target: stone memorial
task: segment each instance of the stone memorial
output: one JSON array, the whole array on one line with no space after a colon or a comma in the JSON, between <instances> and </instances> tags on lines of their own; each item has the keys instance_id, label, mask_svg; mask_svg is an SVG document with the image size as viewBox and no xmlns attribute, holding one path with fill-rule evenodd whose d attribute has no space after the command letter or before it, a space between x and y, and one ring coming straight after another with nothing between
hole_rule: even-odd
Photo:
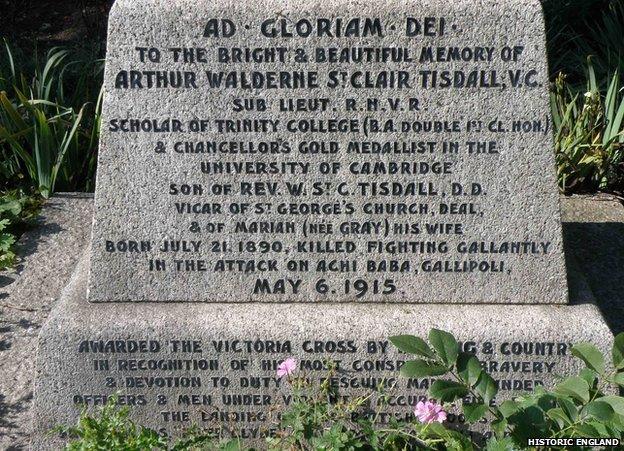
<instances>
[{"instance_id":1,"label":"stone memorial","mask_svg":"<svg viewBox=\"0 0 624 451\"><path fill-rule=\"evenodd\" d=\"M271 433L271 413L289 404L289 387L274 374L278 364L291 355L312 381L327 377L327 361L334 361L338 372L330 381L348 397L370 391L386 380L394 389L385 417L410 417L415 400L423 398L431 381L399 379L398 370L405 358L388 343L388 336L399 334L425 335L432 326L448 330L460 337L462 348L482 359L499 386L501 400L549 383L577 368L570 351L572 343L589 340L605 350L613 339L581 279L564 259L553 150L543 16L539 1L509 0L429 0L360 2L347 0L237 2L197 0L117 0L110 15L101 142L91 250L85 255L41 334L38 358L34 449L53 447L45 433L55 425L74 421L82 407L102 404L116 392L138 422L172 435L194 424L224 435L235 433L257 440ZM574 286L574 306L568 304L568 279Z\"/></svg>"},{"instance_id":2,"label":"stone memorial","mask_svg":"<svg viewBox=\"0 0 624 451\"><path fill-rule=\"evenodd\" d=\"M326 2L308 6L327 13L314 15L284 3L285 12L259 18L224 3L221 7L145 4L147 15L140 24L128 18L137 7L120 2L112 13L106 69L106 99L92 248L89 301L313 302L532 303L566 303L567 295L552 147L543 28L539 8L510 4L505 14L484 15L479 4L425 4L425 15L414 13L415 3L386 3L383 15L350 2Z\"/></svg>"}]
</instances>

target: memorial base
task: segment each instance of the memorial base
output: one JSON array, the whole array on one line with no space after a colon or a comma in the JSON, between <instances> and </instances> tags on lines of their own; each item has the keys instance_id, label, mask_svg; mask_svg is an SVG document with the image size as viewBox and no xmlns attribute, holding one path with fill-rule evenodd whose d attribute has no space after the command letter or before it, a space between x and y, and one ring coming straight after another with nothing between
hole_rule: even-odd
<instances>
[{"instance_id":1,"label":"memorial base","mask_svg":"<svg viewBox=\"0 0 624 451\"><path fill-rule=\"evenodd\" d=\"M289 400L290 386L276 378L276 365L291 355L298 360L299 372L315 382L327 375L326 360L337 361L338 371L333 380L344 396L364 394L383 380L387 386L394 385L386 415L409 416L418 397L424 395L431 380L409 380L398 377L397 366L408 357L397 353L387 338L397 334L425 335L434 327L454 332L466 351L474 351L500 385L499 400L524 393L541 384L550 385L560 377L569 374L581 367L569 350L573 343L589 340L607 352L612 342L612 335L596 306L590 303L566 306L334 304L164 304L132 303L88 304L86 294L89 260L84 257L40 335L35 401L33 449L58 449L60 443L48 432L56 426L74 424L83 405L101 405L110 394L118 393L120 403L131 406L132 418L141 424L175 434L195 424L205 429L234 428L243 436L258 437L268 430L275 415Z\"/></svg>"}]
</instances>

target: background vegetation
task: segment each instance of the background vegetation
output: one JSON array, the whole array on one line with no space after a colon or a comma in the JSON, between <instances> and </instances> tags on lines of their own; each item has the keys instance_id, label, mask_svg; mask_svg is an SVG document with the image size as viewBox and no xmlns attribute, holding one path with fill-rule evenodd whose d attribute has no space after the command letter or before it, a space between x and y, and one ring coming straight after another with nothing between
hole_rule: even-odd
<instances>
[{"instance_id":1,"label":"background vegetation","mask_svg":"<svg viewBox=\"0 0 624 451\"><path fill-rule=\"evenodd\" d=\"M552 108L555 127L555 145L560 189L565 193L592 192L600 190L621 194L624 189L624 87L620 76L624 71L624 0L545 0L543 4L546 16L549 59L550 65Z\"/></svg>"},{"instance_id":2,"label":"background vegetation","mask_svg":"<svg viewBox=\"0 0 624 451\"><path fill-rule=\"evenodd\" d=\"M92 191L94 187L100 119L101 95L107 14L114 0L0 0L0 132L0 194L48 197L55 191ZM624 70L624 0L543 0L546 15L552 100L559 186L567 194L601 191L623 194L624 188L624 88L620 75ZM10 229L15 220L0 211L0 219Z\"/></svg>"}]
</instances>

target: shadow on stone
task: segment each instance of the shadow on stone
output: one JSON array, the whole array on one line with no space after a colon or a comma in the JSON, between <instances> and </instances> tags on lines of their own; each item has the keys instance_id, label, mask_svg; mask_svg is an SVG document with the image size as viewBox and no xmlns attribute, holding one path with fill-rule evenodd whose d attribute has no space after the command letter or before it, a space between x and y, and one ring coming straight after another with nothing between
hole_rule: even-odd
<instances>
[{"instance_id":1,"label":"shadow on stone","mask_svg":"<svg viewBox=\"0 0 624 451\"><path fill-rule=\"evenodd\" d=\"M9 276L0 276L0 288L5 288L14 282L16 278L24 269L25 260L30 256L36 253L42 240L51 235L62 232L65 229L56 223L44 223L44 218L39 218L36 224L27 231L19 242L17 248L18 262Z\"/></svg>"},{"instance_id":2,"label":"shadow on stone","mask_svg":"<svg viewBox=\"0 0 624 451\"><path fill-rule=\"evenodd\" d=\"M56 223L45 223L45 224L38 222L38 226L34 227L26 233L25 239L20 241L18 249L20 259L23 259L37 252L41 240L51 235L59 233L65 230L62 226ZM22 269L22 261L16 268L18 274Z\"/></svg>"},{"instance_id":3,"label":"shadow on stone","mask_svg":"<svg viewBox=\"0 0 624 451\"><path fill-rule=\"evenodd\" d=\"M32 392L28 396L20 398L20 399L13 403L6 402L6 397L4 394L0 394L0 427L11 429L22 427L21 425L10 419L18 413L24 411L29 408L28 402L32 400Z\"/></svg>"},{"instance_id":4,"label":"shadow on stone","mask_svg":"<svg viewBox=\"0 0 624 451\"><path fill-rule=\"evenodd\" d=\"M16 419L18 418L18 414L24 412L30 408L30 402L32 399L32 392L27 396L21 398L14 403L7 403L5 395L0 394L0 427L6 430L12 430L16 431L16 437L23 438L23 433L19 430L24 427ZM5 448L8 451L15 451L28 449L27 445L23 444L14 443ZM27 443L26 439L23 443ZM20 440L21 443L24 440Z\"/></svg>"},{"instance_id":5,"label":"shadow on stone","mask_svg":"<svg viewBox=\"0 0 624 451\"><path fill-rule=\"evenodd\" d=\"M563 223L563 231L565 252L569 263L572 258L586 279L601 311L613 333L617 334L624 331L624 223L616 222L586 223L576 222L572 223ZM568 274L571 291L577 282L574 278L574 272L569 270Z\"/></svg>"}]
</instances>

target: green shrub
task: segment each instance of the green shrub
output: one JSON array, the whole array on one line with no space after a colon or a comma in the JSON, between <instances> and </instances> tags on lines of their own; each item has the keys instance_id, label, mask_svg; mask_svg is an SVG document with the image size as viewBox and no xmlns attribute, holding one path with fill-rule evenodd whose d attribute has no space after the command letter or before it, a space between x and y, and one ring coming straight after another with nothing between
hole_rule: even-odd
<instances>
[{"instance_id":1,"label":"green shrub","mask_svg":"<svg viewBox=\"0 0 624 451\"><path fill-rule=\"evenodd\" d=\"M386 387L382 386L368 396L352 398L347 401L341 400L338 390L328 382L336 375L336 370L328 363L330 370L321 385L314 385L305 376L294 373L287 378L293 392L292 402L281 416L277 426L277 435L267 438L267 445L270 450L282 450L286 449L299 450L404 450L424 448L428 447L426 434L422 434L423 425L392 419L389 424L382 424L378 415L363 415L364 412L371 412L371 396L376 395L379 401L376 405L376 410L381 411L386 407L385 398ZM447 435L459 441L469 441L462 435L454 431L447 431Z\"/></svg>"},{"instance_id":2,"label":"green shrub","mask_svg":"<svg viewBox=\"0 0 624 451\"><path fill-rule=\"evenodd\" d=\"M624 438L624 397L608 394L617 387L624 387L624 333L616 336L612 350L613 370L609 370L605 357L596 347L588 343L579 343L572 347L572 354L585 362L585 368L576 376L565 378L551 391L539 387L531 394L497 404L493 403L497 393L497 387L492 377L483 370L480 361L473 355L460 352L458 342L450 333L434 329L429 334L429 343L416 336L396 336L389 339L397 348L418 358L407 362L401 369L401 374L406 377L446 377L433 382L429 394L444 405L459 403L467 421L472 424L487 416L492 421L491 426L495 436L487 443L487 449L526 449L528 438Z\"/></svg>"},{"instance_id":3,"label":"green shrub","mask_svg":"<svg viewBox=\"0 0 624 451\"><path fill-rule=\"evenodd\" d=\"M7 233L6 229L10 224L9 219L2 219L0 222L0 270L13 266L15 261L16 255L13 250L13 246L16 241L15 236L10 233Z\"/></svg>"},{"instance_id":4,"label":"green shrub","mask_svg":"<svg viewBox=\"0 0 624 451\"><path fill-rule=\"evenodd\" d=\"M0 196L0 271L14 266L16 259L14 245L25 228L32 224L40 209L42 203L40 197L29 195L19 191L13 191Z\"/></svg>"},{"instance_id":5,"label":"green shrub","mask_svg":"<svg viewBox=\"0 0 624 451\"><path fill-rule=\"evenodd\" d=\"M59 427L56 431L71 438L65 450L72 451L91 451L100 450L123 451L140 451L158 449L168 449L166 439L160 436L153 430L136 425L129 417L129 408L117 408L117 397L112 397L106 405L99 409L97 418L84 411L76 427Z\"/></svg>"},{"instance_id":6,"label":"green shrub","mask_svg":"<svg viewBox=\"0 0 624 451\"><path fill-rule=\"evenodd\" d=\"M624 87L617 72L612 76L605 97L601 93L591 60L588 66L588 79L586 92L574 94L567 85L565 76L561 75L557 78L551 97L551 106L555 131L555 149L557 161L559 186L565 192L574 192L581 191L592 192L598 190L621 190L624 186Z\"/></svg>"},{"instance_id":7,"label":"green shrub","mask_svg":"<svg viewBox=\"0 0 624 451\"><path fill-rule=\"evenodd\" d=\"M56 48L49 51L43 65L36 64L30 76L16 66L10 47L5 42L4 57L0 69L0 155L2 159L0 188L8 188L21 185L31 186L47 198L56 190L72 191L92 189L94 179L100 121L101 94L91 101L92 85L102 67L101 62L86 63L79 61L67 61L70 55L68 51ZM79 75L70 77L77 70Z\"/></svg>"}]
</instances>

